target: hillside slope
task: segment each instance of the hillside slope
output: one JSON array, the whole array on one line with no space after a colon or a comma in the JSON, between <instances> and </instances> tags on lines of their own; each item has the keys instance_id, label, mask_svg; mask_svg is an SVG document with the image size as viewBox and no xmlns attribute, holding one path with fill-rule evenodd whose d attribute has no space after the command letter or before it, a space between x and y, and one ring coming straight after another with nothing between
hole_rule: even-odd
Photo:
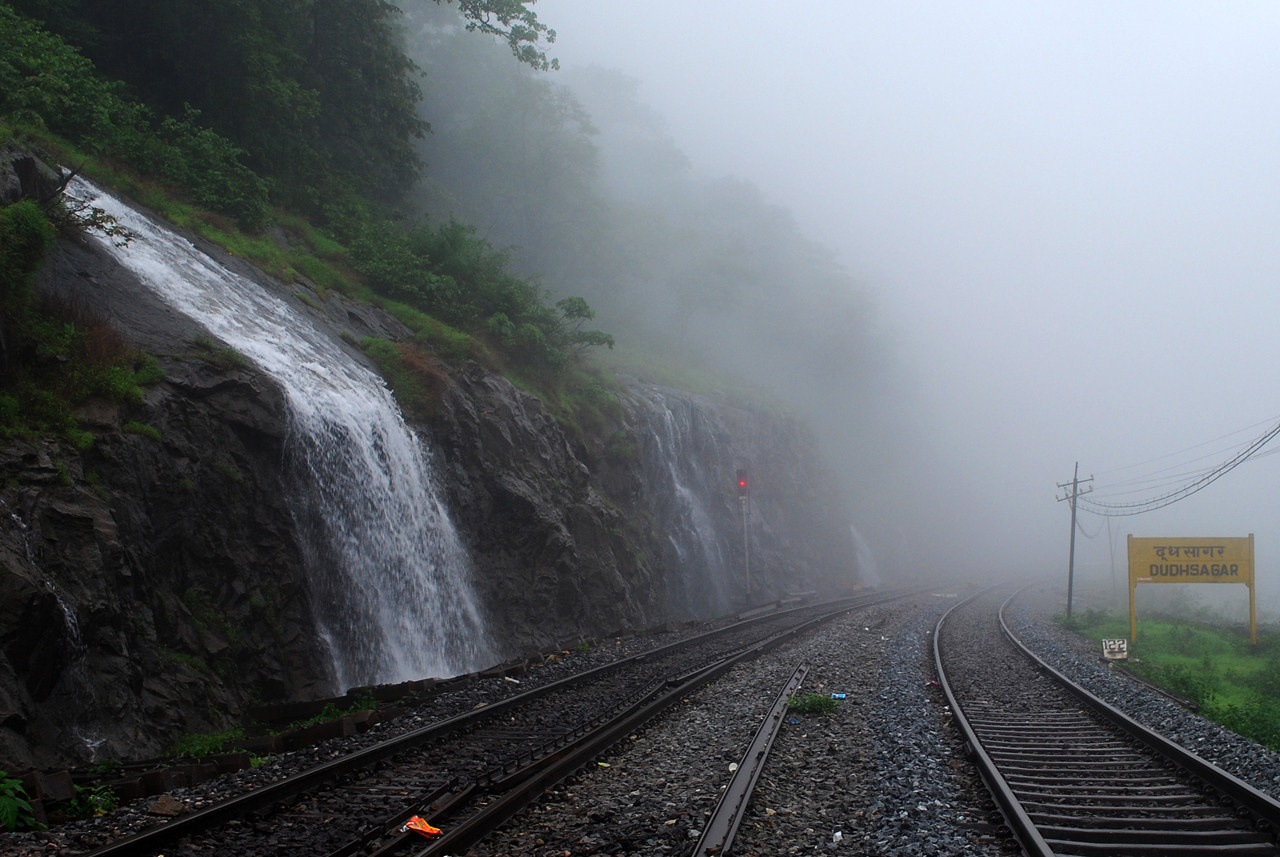
<instances>
[{"instance_id":1,"label":"hillside slope","mask_svg":"<svg viewBox=\"0 0 1280 857\"><path fill-rule=\"evenodd\" d=\"M135 406L92 401L77 414L94 439L84 448L49 440L11 442L0 453L0 575L0 768L160 754L183 735L226 729L253 705L339 693L332 640L320 632L314 546L293 505L302 486L286 460L298 453L288 406L278 385L251 362L239 359L90 241L63 238L37 280L37 293L109 324L130 344L154 354L165 374ZM804 427L785 416L716 396L694 396L635 380L611 396L604 424L567 428L535 397L473 361L439 365L445 382L437 409L416 421L470 560L495 659L640 627L724 612L744 604L743 526L734 479L740 468L751 474L752 496L747 528L753 601L797 589L842 590L857 581L847 516ZM353 343L370 336L394 342L408 331L384 312L299 283L284 284L193 238L201 250L266 288L357 361L369 362Z\"/></svg>"}]
</instances>

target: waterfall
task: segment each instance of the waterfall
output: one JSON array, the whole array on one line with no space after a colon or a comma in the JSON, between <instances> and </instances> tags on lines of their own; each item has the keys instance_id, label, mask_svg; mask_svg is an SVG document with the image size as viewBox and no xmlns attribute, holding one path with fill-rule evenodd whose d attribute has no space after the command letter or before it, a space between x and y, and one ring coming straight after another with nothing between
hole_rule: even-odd
<instances>
[{"instance_id":1,"label":"waterfall","mask_svg":"<svg viewBox=\"0 0 1280 857\"><path fill-rule=\"evenodd\" d=\"M78 614L60 586L40 564L32 540L29 525L4 501L0 499L0 508L7 517L22 543L27 564L34 574L34 578L53 598L62 617L62 633L58 634L46 626L50 635L40 647L46 668L36 671L42 674L40 681L50 681L47 691L51 700L52 717L60 719L62 732L84 749L90 761L95 761L106 740L99 725L87 713L93 711L96 701L95 686L90 676L86 658L87 646L81 632Z\"/></svg>"},{"instance_id":2,"label":"waterfall","mask_svg":"<svg viewBox=\"0 0 1280 857\"><path fill-rule=\"evenodd\" d=\"M856 526L850 524L850 531L855 549L855 558L857 575L860 582L871 587L879 587L883 582L873 552Z\"/></svg>"},{"instance_id":3,"label":"waterfall","mask_svg":"<svg viewBox=\"0 0 1280 857\"><path fill-rule=\"evenodd\" d=\"M470 560L433 483L431 457L407 425L381 378L351 357L331 337L262 286L223 267L187 241L85 181L75 179L67 192L115 218L135 236L123 249L95 232L96 241L167 303L205 328L213 337L244 355L283 388L290 410L290 461L305 488L291 502L304 544L316 621L331 651L340 688L463 673L489 664L490 646L472 583Z\"/></svg>"},{"instance_id":4,"label":"waterfall","mask_svg":"<svg viewBox=\"0 0 1280 857\"><path fill-rule=\"evenodd\" d=\"M646 403L646 418L650 435L644 442L646 467L652 484L668 486L657 493L667 501L659 503L659 515L674 555L675 586L671 589L670 608L696 616L716 615L733 608L734 598L730 555L722 544L711 510L722 493L718 485L724 478L720 452L692 403L677 399L673 407L672 398L659 389L638 386L633 392Z\"/></svg>"},{"instance_id":5,"label":"waterfall","mask_svg":"<svg viewBox=\"0 0 1280 857\"><path fill-rule=\"evenodd\" d=\"M25 521L1 499L0 506L8 516L12 524L17 530L24 548L25 556L29 566L33 569L44 586L53 596L61 612L66 633L65 638L73 654L77 656L83 656L85 645L81 634L78 615L63 594L62 590L40 566L31 543L29 528Z\"/></svg>"}]
</instances>

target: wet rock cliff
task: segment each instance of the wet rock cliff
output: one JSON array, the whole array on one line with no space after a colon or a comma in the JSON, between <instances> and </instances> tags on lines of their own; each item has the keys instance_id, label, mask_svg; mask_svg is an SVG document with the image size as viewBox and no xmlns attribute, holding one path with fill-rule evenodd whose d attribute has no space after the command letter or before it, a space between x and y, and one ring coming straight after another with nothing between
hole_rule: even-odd
<instances>
[{"instance_id":1,"label":"wet rock cliff","mask_svg":"<svg viewBox=\"0 0 1280 857\"><path fill-rule=\"evenodd\" d=\"M136 406L88 405L79 416L95 441L85 450L49 441L7 442L0 451L0 769L162 753L183 735L226 729L253 705L339 693L330 654L318 633L308 576L308 545L289 504L295 485L288 407L272 379L211 345L207 333L142 288L128 272L84 240L66 239L41 274L40 293L111 325L126 341L155 355L165 373ZM632 379L616 395L607 425L587 431L565 429L538 399L475 363L446 367L449 379L438 414L417 427L442 478L446 501L472 560L474 578L499 659L627 629L727 612L799 589L841 590L857 582L847 516L804 426L784 415L721 397L691 395ZM395 339L407 332L378 310L268 278L212 247L205 250L271 289L361 360L349 343L367 335ZM735 482L739 470L751 480L745 513Z\"/></svg>"}]
</instances>

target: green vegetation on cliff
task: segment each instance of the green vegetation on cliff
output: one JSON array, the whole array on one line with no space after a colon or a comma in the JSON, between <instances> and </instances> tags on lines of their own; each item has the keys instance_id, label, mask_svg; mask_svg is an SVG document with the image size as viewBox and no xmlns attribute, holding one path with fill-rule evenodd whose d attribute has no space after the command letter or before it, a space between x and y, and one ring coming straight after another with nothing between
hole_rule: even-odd
<instances>
[{"instance_id":1,"label":"green vegetation on cliff","mask_svg":"<svg viewBox=\"0 0 1280 857\"><path fill-rule=\"evenodd\" d=\"M886 341L860 286L782 210L746 181L697 177L656 113L639 101L637 83L605 69L578 70L563 83L536 72L555 67L542 48L555 37L522 0L229 0L215 5L188 0L0 0L0 120L63 164L85 164L87 172L277 277L375 302L411 325L420 347L445 362L478 358L548 401L590 399L595 388L578 357L615 343L593 324L626 334L628 360L650 378L663 362L682 374L738 379L756 400L774 392L787 406L809 408L832 435L853 435L875 410L866 401L892 387Z\"/></svg>"},{"instance_id":2,"label":"green vegetation on cliff","mask_svg":"<svg viewBox=\"0 0 1280 857\"><path fill-rule=\"evenodd\" d=\"M31 281L57 233L44 209L32 200L23 200L0 208L0 366L3 370L3 382L0 386L0 437L50 435L61 437L82 448L93 442L93 436L79 428L73 408L93 396L125 404L141 401L142 387L159 379L159 370L153 358L128 348L108 326L89 317L75 307L33 298Z\"/></svg>"},{"instance_id":3,"label":"green vegetation on cliff","mask_svg":"<svg viewBox=\"0 0 1280 857\"><path fill-rule=\"evenodd\" d=\"M39 40L38 60L14 81L47 100L30 106L58 133L79 140L91 126L103 150L119 157L122 142L132 156L153 143L136 136L154 115L162 118L165 132L184 142L182 158L162 162L200 182L230 168L225 177L254 197L268 190L273 201L315 214L373 202L396 203L421 168L413 145L429 127L416 112L421 93L417 68L400 47L401 10L385 0L223 0L213 3L190 0L7 0L6 4L62 38L24 31L22 45ZM541 37L554 37L519 0L461 0L460 11L470 26L505 37L519 58L538 65L547 61L536 45ZM226 141L243 155L243 163L266 183L257 185L227 159ZM84 87L90 61L108 82ZM68 60L62 41L75 46L85 57ZM52 91L41 82L51 72L59 76ZM197 116L213 135L192 125Z\"/></svg>"},{"instance_id":4,"label":"green vegetation on cliff","mask_svg":"<svg viewBox=\"0 0 1280 857\"><path fill-rule=\"evenodd\" d=\"M414 142L428 126L418 113L417 67L401 49L397 7L379 0L321 0L278 3L246 0L213 6L191 2L136 3L11 0L0 5L0 120L8 124L3 137L64 162L82 163L180 223L287 280L303 277L321 289L335 288L382 303L400 315L414 315L419 347L436 348L446 360L472 356L533 378L538 392L555 396L585 349L614 343L610 335L582 327L594 314L582 298L554 299L533 280L511 274L508 257L463 222L406 222L399 202L420 169ZM7 377L0 412L9 430L74 432L69 409L99 388L132 381L120 372L48 386L54 401L40 401L21 373L40 384L43 354L79 365L87 358L78 349L94 320L68 321L49 308L28 319L29 281L47 246L52 200L22 200L6 217L6 310L0 324L12 340L41 344L42 349L6 347L23 372ZM470 27L502 37L519 59L541 69L553 65L535 45L552 34L520 2L467 0L459 6Z\"/></svg>"}]
</instances>

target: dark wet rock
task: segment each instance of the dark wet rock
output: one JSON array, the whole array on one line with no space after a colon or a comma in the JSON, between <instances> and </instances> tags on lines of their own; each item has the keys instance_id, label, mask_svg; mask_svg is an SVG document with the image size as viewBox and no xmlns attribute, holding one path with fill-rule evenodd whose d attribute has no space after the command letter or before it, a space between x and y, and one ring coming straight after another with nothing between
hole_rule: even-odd
<instances>
[{"instance_id":1,"label":"dark wet rock","mask_svg":"<svg viewBox=\"0 0 1280 857\"><path fill-rule=\"evenodd\" d=\"M281 389L250 365L210 355L201 330L88 242L65 238L40 274L38 292L112 325L127 342L154 355L166 374L136 405L88 402L78 416L95 441L85 451L48 440L7 443L0 454L0 637L0 769L71 764L99 758L139 758L164 751L183 735L229 729L253 706L340 694L309 603L304 535L291 512L290 421ZM452 515L473 557L476 584L503 657L566 647L576 641L736 610L746 604L742 517L734 482L737 469L748 468L753 480L748 534L753 602L768 601L797 589L840 590L856 581L847 515L823 472L814 441L797 421L722 398L690 395L633 380L596 425L570 427L555 418L541 401L476 363L449 367L439 415L417 427L432 449ZM275 282L243 261L188 235L194 245L264 286L333 337L358 361L360 337L406 339L410 333L390 315L303 282ZM13 176L0 162L0 187Z\"/></svg>"}]
</instances>

